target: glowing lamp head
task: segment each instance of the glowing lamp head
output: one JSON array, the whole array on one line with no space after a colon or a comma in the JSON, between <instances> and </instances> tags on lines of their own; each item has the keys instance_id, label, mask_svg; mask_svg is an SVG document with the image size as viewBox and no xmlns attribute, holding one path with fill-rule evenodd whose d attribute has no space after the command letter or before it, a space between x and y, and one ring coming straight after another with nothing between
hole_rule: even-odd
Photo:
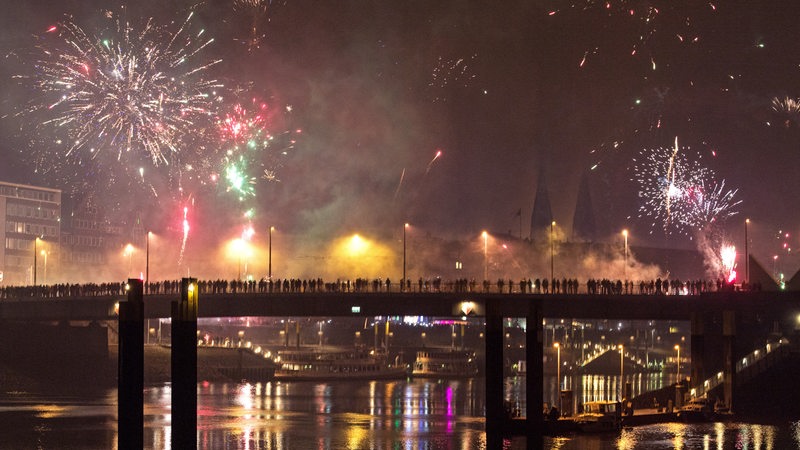
<instances>
[{"instance_id":1,"label":"glowing lamp head","mask_svg":"<svg viewBox=\"0 0 800 450\"><path fill-rule=\"evenodd\" d=\"M367 242L357 234L353 235L348 244L347 247L348 252L353 255L360 254L366 251L367 246Z\"/></svg>"}]
</instances>

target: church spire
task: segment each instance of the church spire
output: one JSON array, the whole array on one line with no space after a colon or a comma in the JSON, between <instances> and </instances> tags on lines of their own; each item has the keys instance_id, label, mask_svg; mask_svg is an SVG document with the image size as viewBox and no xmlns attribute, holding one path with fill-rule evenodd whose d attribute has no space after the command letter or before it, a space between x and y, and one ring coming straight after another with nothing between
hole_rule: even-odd
<instances>
[{"instance_id":1,"label":"church spire","mask_svg":"<svg viewBox=\"0 0 800 450\"><path fill-rule=\"evenodd\" d=\"M530 238L535 243L544 243L548 242L549 232L553 218L544 169L541 167L538 179L537 190L535 196L531 218Z\"/></svg>"}]
</instances>

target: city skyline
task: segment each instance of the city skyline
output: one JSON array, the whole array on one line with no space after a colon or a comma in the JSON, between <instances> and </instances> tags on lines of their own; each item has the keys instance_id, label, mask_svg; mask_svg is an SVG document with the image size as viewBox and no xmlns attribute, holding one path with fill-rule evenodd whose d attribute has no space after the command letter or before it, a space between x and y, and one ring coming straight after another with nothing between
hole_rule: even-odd
<instances>
[{"instance_id":1,"label":"city skyline","mask_svg":"<svg viewBox=\"0 0 800 450\"><path fill-rule=\"evenodd\" d=\"M797 5L699 3L652 5L648 2L515 2L498 7L489 3L427 2L320 5L303 1L263 2L265 9L247 9L241 3L111 5L79 2L53 4L45 0L11 8L4 24L2 77L14 81L2 87L2 156L1 179L62 189L67 193L93 192L111 217L134 208L151 227L180 235L185 213L191 226L189 247L219 236L234 237L250 223L262 231L271 226L313 246L356 231L378 230L393 238L406 221L434 236L476 236L484 229L497 232L528 230L540 174L546 178L553 218L569 237L582 178L587 178L599 241L614 242L624 228L630 230L631 245L698 249L694 230L674 230L672 219L657 221L643 213L635 169L653 150L679 148L681 155L715 174L703 182L735 191L735 212L719 230L743 255L745 219L749 218L750 252L766 263L776 254L790 277L798 264L787 248L799 246L796 216L789 205L800 193L794 176L798 162L797 45L791 18L796 16ZM141 155L130 157L112 142L94 158L85 149L59 144L47 108L22 112L42 100L27 82L43 83L34 55L63 41L63 24L73 23L91 36L109 36L109 18L126 20L134 30L149 18L173 34L193 10L188 35L208 44L198 55L197 66L212 63L202 79L227 91L211 115L196 120L175 151L181 157L171 164L153 164ZM270 110L263 122L249 122L285 141L262 151L279 160L257 157L257 172L237 178L238 153L224 153L239 137L211 144L221 118L236 117L234 103L253 113L255 97Z\"/></svg>"}]
</instances>

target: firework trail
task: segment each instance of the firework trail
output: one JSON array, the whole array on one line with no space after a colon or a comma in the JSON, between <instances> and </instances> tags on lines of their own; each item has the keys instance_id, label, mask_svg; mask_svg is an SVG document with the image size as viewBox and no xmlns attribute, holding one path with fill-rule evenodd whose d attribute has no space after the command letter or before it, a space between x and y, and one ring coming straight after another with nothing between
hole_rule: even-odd
<instances>
[{"instance_id":1,"label":"firework trail","mask_svg":"<svg viewBox=\"0 0 800 450\"><path fill-rule=\"evenodd\" d=\"M182 225L183 235L182 239L181 248L178 260L178 265L182 265L182 263L188 238L190 228L188 220L188 207L183 207L183 218Z\"/></svg>"},{"instance_id":2,"label":"firework trail","mask_svg":"<svg viewBox=\"0 0 800 450\"><path fill-rule=\"evenodd\" d=\"M210 117L213 90L221 86L216 80L204 80L203 74L220 60L202 61L201 52L215 40L203 38L203 29L193 34L189 32L192 16L191 12L174 33L148 19L140 29L112 15L113 27L93 33L68 20L50 28L37 47L39 54L34 64L34 75L17 76L41 94L22 114L37 118L44 117L40 124L54 128L57 134L66 133L66 156L81 151L89 152L93 159L116 149L116 161L127 163L143 154L156 166L170 164L179 157L186 136Z\"/></svg>"},{"instance_id":3,"label":"firework trail","mask_svg":"<svg viewBox=\"0 0 800 450\"><path fill-rule=\"evenodd\" d=\"M425 173L425 175L427 175L431 169L433 164L442 154L442 150L438 149L434 156L432 160L428 163Z\"/></svg>"},{"instance_id":4,"label":"firework trail","mask_svg":"<svg viewBox=\"0 0 800 450\"><path fill-rule=\"evenodd\" d=\"M401 174L399 182L394 195L393 200L396 200L398 196L403 183L404 178L405 174L405 168L403 168Z\"/></svg>"}]
</instances>

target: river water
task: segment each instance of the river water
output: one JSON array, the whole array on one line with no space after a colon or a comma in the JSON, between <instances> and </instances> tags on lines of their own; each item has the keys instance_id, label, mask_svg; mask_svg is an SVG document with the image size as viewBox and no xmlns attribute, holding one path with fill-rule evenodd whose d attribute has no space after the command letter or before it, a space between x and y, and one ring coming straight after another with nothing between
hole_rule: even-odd
<instances>
[{"instance_id":1,"label":"river water","mask_svg":"<svg viewBox=\"0 0 800 450\"><path fill-rule=\"evenodd\" d=\"M400 449L418 450L448 449L469 450L486 448L484 412L484 379L432 381L431 380L265 383L198 383L198 442L201 449L291 450L296 449ZM0 449L117 449L116 390L61 391L47 393L13 393L0 395ZM545 439L546 449L730 449L767 450L800 449L800 423L788 421L767 425L747 423L687 424L670 423L624 429L618 433L603 435L574 435ZM145 447L149 449L170 449L170 385L148 386L145 390ZM515 438L506 443L506 449L524 449L525 438ZM507 388L509 395L516 395L518 383L510 381Z\"/></svg>"}]
</instances>

